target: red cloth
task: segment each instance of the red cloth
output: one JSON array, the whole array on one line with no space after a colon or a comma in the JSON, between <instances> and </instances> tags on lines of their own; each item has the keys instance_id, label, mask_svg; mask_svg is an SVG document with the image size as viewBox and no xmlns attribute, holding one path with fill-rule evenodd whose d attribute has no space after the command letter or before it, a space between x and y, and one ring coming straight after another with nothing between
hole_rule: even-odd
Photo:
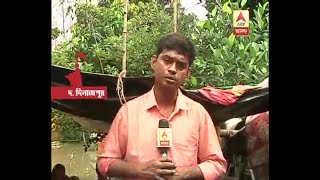
<instances>
[{"instance_id":1,"label":"red cloth","mask_svg":"<svg viewBox=\"0 0 320 180\"><path fill-rule=\"evenodd\" d=\"M246 130L248 137L248 155L249 155L266 146L269 144L269 116L268 112L262 112L264 113L255 114L257 115L248 116L246 120Z\"/></svg>"},{"instance_id":2,"label":"red cloth","mask_svg":"<svg viewBox=\"0 0 320 180\"><path fill-rule=\"evenodd\" d=\"M230 89L227 89L225 90L214 87L209 86L198 89L198 92L205 97L210 100L214 102L216 102L223 105L228 105L232 104L237 101L238 98L243 94L249 90L255 88L254 86L242 85L237 85Z\"/></svg>"},{"instance_id":3,"label":"red cloth","mask_svg":"<svg viewBox=\"0 0 320 180\"><path fill-rule=\"evenodd\" d=\"M209 100L213 101L226 106L226 105L230 105L236 102L240 96L244 94L246 92L252 89L260 87L260 88L264 88L269 87L269 78L266 78L266 79L257 85L256 86L242 85L238 85L234 86L230 89L223 90L215 87L208 86L197 90L198 92Z\"/></svg>"}]
</instances>

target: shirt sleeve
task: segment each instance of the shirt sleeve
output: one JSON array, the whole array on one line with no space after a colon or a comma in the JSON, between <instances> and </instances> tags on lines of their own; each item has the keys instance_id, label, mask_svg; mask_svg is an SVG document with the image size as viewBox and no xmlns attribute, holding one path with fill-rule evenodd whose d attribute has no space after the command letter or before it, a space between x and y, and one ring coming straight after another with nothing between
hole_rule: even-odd
<instances>
[{"instance_id":1,"label":"shirt sleeve","mask_svg":"<svg viewBox=\"0 0 320 180\"><path fill-rule=\"evenodd\" d=\"M198 166L202 172L206 180L214 180L219 179L225 174L227 166L227 162L224 157L221 148L217 134L212 120L208 112L202 107L201 116L201 120L199 140L199 148L198 155L200 163Z\"/></svg>"},{"instance_id":2,"label":"shirt sleeve","mask_svg":"<svg viewBox=\"0 0 320 180\"><path fill-rule=\"evenodd\" d=\"M106 175L108 171L109 167L109 166L114 160L123 158L126 152L127 140L127 114L125 110L125 105L120 108L115 117L111 125L108 133L103 140L99 143L98 147L97 164L98 169L101 174Z\"/></svg>"}]
</instances>

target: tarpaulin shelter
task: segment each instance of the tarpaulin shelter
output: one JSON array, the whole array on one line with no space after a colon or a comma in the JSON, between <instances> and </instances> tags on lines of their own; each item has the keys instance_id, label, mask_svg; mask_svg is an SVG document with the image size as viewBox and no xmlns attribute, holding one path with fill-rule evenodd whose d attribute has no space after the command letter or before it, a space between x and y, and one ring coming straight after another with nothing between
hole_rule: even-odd
<instances>
[{"instance_id":1,"label":"tarpaulin shelter","mask_svg":"<svg viewBox=\"0 0 320 180\"><path fill-rule=\"evenodd\" d=\"M119 77L102 74L94 73L81 72L83 86L106 86L108 89L108 96L107 100L98 99L82 100L51 100L51 106L56 109L73 115L99 121L112 122L117 112L121 106L120 98L116 89ZM188 97L202 104L209 113L215 123L221 123L231 118L252 115L267 111L269 110L269 87L257 87L248 89L242 94L231 104L223 104L208 98L200 91L204 89L195 90L181 89L182 93ZM154 81L154 77L122 77L125 98L127 101L135 98L147 92L152 88ZM71 86L66 76L74 71L72 69L51 65L51 86Z\"/></svg>"}]
</instances>

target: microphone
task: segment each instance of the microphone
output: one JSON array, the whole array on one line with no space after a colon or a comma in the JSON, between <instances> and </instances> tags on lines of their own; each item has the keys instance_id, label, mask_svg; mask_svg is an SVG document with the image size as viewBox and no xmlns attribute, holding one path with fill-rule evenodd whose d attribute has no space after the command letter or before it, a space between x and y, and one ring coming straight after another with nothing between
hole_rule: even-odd
<instances>
[{"instance_id":1,"label":"microphone","mask_svg":"<svg viewBox=\"0 0 320 180\"><path fill-rule=\"evenodd\" d=\"M159 124L157 138L157 146L159 149L161 153L162 157L167 158L168 156L168 151L169 149L172 145L172 133L170 127L169 129L169 124L167 120L163 119L160 119L159 122Z\"/></svg>"}]
</instances>

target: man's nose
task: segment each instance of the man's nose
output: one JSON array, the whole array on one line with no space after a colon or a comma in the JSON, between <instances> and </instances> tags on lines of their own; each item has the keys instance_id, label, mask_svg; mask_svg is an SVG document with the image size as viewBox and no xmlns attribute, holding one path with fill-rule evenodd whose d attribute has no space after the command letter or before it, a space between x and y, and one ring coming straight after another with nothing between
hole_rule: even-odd
<instances>
[{"instance_id":1,"label":"man's nose","mask_svg":"<svg viewBox=\"0 0 320 180\"><path fill-rule=\"evenodd\" d=\"M172 63L169 67L168 71L173 74L176 74L177 70L176 69L176 63Z\"/></svg>"}]
</instances>

